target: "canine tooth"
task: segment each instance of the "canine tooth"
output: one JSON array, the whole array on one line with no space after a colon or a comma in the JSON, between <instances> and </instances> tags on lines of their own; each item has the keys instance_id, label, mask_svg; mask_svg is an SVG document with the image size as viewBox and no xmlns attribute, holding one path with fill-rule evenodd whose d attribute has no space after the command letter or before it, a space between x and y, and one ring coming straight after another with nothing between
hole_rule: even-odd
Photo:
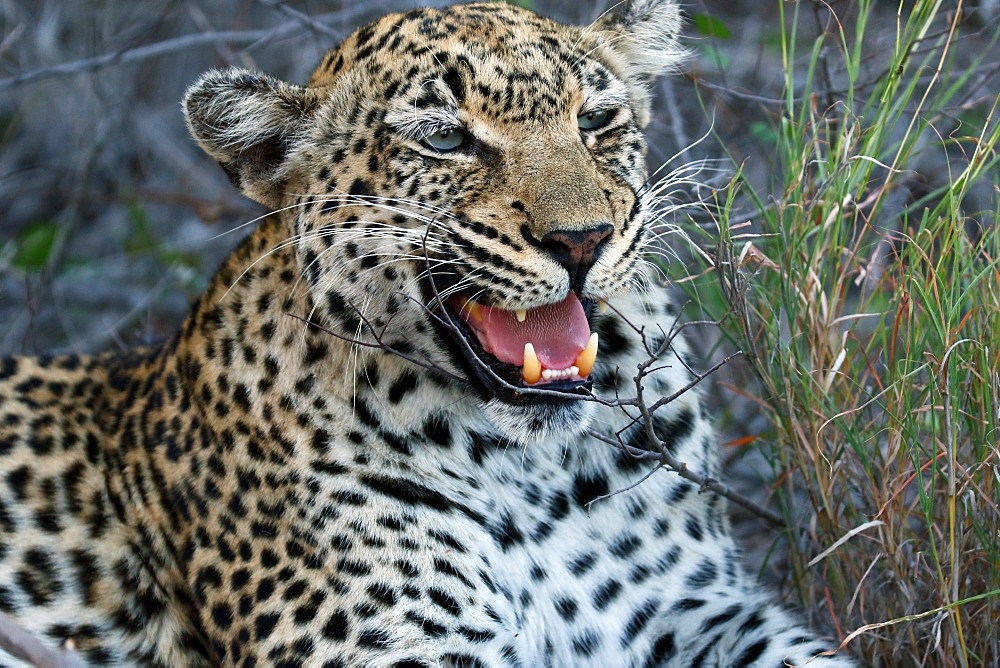
<instances>
[{"instance_id":1,"label":"canine tooth","mask_svg":"<svg viewBox=\"0 0 1000 668\"><path fill-rule=\"evenodd\" d=\"M518 323L523 323L526 318L526 309L516 309L515 313Z\"/></svg>"},{"instance_id":2,"label":"canine tooth","mask_svg":"<svg viewBox=\"0 0 1000 668\"><path fill-rule=\"evenodd\" d=\"M532 344L529 342L524 345L524 359L522 369L522 377L526 382L531 384L536 383L542 378L542 369Z\"/></svg>"},{"instance_id":3,"label":"canine tooth","mask_svg":"<svg viewBox=\"0 0 1000 668\"><path fill-rule=\"evenodd\" d=\"M594 331L591 335L585 348L578 357L574 365L578 368L578 372L579 376L584 377L588 376L591 371L596 360L598 348L598 334Z\"/></svg>"},{"instance_id":4,"label":"canine tooth","mask_svg":"<svg viewBox=\"0 0 1000 668\"><path fill-rule=\"evenodd\" d=\"M602 299L598 299L598 312L602 314L606 312L608 308L608 305L606 301Z\"/></svg>"}]
</instances>

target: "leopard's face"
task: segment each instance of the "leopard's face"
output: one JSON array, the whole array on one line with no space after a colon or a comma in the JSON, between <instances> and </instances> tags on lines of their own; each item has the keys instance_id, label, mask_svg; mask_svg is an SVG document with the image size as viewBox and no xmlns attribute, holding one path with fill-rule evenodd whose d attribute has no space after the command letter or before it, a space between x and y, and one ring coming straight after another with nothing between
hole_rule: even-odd
<instances>
[{"instance_id":1,"label":"leopard's face","mask_svg":"<svg viewBox=\"0 0 1000 668\"><path fill-rule=\"evenodd\" d=\"M649 111L644 79L660 69L636 57L671 57L677 10L669 2L651 2L636 16L615 16L593 27L566 27L508 5L470 5L392 15L363 28L329 52L306 86L296 87L242 71L209 73L188 93L187 110L193 133L247 194L283 212L314 310L307 317L345 339L379 344L476 391L490 420L505 434L521 442L585 428L590 404L583 402L597 350L592 318L600 303L631 289L641 266L646 223L642 188L646 177L642 129Z\"/></svg>"}]
</instances>

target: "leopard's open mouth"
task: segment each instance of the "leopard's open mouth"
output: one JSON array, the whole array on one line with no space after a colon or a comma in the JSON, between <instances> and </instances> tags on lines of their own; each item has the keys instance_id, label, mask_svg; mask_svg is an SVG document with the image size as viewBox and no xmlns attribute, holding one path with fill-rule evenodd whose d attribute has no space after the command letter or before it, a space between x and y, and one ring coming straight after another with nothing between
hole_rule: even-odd
<instances>
[{"instance_id":1,"label":"leopard's open mouth","mask_svg":"<svg viewBox=\"0 0 1000 668\"><path fill-rule=\"evenodd\" d=\"M598 336L591 329L590 321L597 305L595 301L583 298L571 291L562 301L530 309L508 310L480 303L464 293L455 293L443 301L435 299L444 335L469 376L486 395L516 404L544 401L566 401L589 395L591 386L589 377L597 356ZM436 295L444 291L435 280Z\"/></svg>"}]
</instances>

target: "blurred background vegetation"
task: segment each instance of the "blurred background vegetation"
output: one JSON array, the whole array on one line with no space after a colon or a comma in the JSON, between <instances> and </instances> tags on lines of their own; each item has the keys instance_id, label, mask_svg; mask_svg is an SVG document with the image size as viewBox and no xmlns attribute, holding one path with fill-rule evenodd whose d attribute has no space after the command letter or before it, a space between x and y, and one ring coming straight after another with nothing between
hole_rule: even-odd
<instances>
[{"instance_id":1,"label":"blurred background vegetation","mask_svg":"<svg viewBox=\"0 0 1000 668\"><path fill-rule=\"evenodd\" d=\"M689 63L660 86L650 134L650 166L705 161L696 186L665 187L685 209L662 223L677 257L664 268L692 300L692 315L722 322L700 336L708 362L740 349L743 358L717 374L712 392L720 417L728 482L785 513L786 527L768 527L743 514L735 517L751 565L817 625L842 638L865 665L1000 666L1000 450L1000 308L997 139L1000 60L998 0L844 0L694 0L687 2ZM262 212L235 192L222 173L187 137L178 104L187 85L207 68L238 64L302 82L326 48L369 19L416 3L399 1L239 0L0 0L0 354L114 349L160 340L172 332L219 262L245 231L226 234ZM565 22L589 23L607 8L603 4L541 1L519 3Z\"/></svg>"}]
</instances>

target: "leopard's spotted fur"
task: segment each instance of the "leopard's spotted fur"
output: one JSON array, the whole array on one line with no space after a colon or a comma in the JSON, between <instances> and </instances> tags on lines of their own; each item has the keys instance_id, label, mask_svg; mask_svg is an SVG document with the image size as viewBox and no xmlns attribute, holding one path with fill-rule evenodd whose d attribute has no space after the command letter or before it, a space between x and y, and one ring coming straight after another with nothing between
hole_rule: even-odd
<instances>
[{"instance_id":1,"label":"leopard's spotted fur","mask_svg":"<svg viewBox=\"0 0 1000 668\"><path fill-rule=\"evenodd\" d=\"M275 210L226 262L179 332L165 345L126 356L11 358L0 364L0 607L50 644L70 639L85 659L96 664L291 666L603 666L800 664L829 647L801 628L740 570L720 499L663 470L629 491L588 507L586 503L641 479L651 464L601 441L628 425L626 413L598 402L542 397L480 377L440 320L449 310L434 300L436 291L461 292L495 308L530 310L576 295L612 306L589 316L602 345L590 380L601 396L628 395L637 364L648 357L636 331L668 331L675 317L664 290L645 277L642 256L648 233L643 128L650 116L648 82L677 60L678 11L672 0L638 0L587 28L562 26L510 5L480 4L392 15L362 28L328 54L305 87L245 71L210 72L190 89L185 106L192 133L247 195ZM654 428L663 447L705 474L715 472L714 440L694 389L656 411ZM690 383L679 337L646 382L648 403ZM847 664L842 656L817 658L813 665ZM625 439L643 449L646 442L634 428Z\"/></svg>"}]
</instances>

